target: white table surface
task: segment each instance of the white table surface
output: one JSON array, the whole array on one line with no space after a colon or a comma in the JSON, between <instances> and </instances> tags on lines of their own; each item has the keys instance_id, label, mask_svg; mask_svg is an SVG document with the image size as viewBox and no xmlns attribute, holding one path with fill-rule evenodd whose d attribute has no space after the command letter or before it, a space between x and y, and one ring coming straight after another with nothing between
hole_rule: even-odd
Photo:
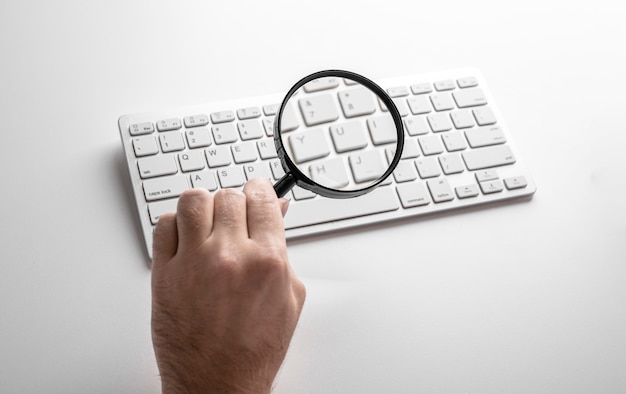
<instances>
[{"instance_id":1,"label":"white table surface","mask_svg":"<svg viewBox=\"0 0 626 394\"><path fill-rule=\"evenodd\" d=\"M150 272L131 195L116 120L122 114L284 91L301 76L324 68L344 68L379 78L473 66L482 71L509 125L517 147L539 188L531 201L504 204L290 242L290 261L307 286L308 298L284 367L276 383L275 393L614 393L626 391L626 53L626 11L616 2L495 1L375 2L318 0L314 2L262 1L233 2L75 1L1 1L0 6L0 126L1 212L0 265L0 393L158 393L160 386L150 338Z\"/></svg>"}]
</instances>

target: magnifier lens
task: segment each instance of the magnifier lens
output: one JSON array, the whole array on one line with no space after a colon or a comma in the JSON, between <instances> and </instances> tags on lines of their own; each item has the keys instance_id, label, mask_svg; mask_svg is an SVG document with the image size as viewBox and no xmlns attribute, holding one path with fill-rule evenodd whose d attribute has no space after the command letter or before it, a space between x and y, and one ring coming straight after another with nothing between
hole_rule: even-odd
<instances>
[{"instance_id":1,"label":"magnifier lens","mask_svg":"<svg viewBox=\"0 0 626 394\"><path fill-rule=\"evenodd\" d=\"M397 117L396 121L384 100L390 100L382 90L356 78L326 75L305 82L286 98L277 125L277 145L284 149L283 165L295 175L297 185L330 197L349 197L365 193L383 181L391 172L399 160L398 147L402 145L402 127L395 106L392 105Z\"/></svg>"}]
</instances>

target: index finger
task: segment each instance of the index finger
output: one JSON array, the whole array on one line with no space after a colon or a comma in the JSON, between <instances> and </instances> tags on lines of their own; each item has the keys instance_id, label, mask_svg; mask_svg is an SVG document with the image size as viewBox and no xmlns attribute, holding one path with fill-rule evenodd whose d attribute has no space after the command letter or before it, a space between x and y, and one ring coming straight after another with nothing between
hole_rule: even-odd
<instances>
[{"instance_id":1,"label":"index finger","mask_svg":"<svg viewBox=\"0 0 626 394\"><path fill-rule=\"evenodd\" d=\"M249 238L266 243L274 243L278 240L282 245L285 241L285 235L282 210L280 202L270 181L266 179L253 178L245 184L243 191L246 195L246 205L248 230Z\"/></svg>"}]
</instances>

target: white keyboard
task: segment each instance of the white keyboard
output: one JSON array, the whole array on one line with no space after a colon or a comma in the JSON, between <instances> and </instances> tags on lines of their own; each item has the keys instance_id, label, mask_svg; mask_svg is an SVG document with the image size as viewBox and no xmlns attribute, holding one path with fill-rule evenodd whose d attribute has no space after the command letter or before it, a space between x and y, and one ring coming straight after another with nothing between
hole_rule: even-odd
<instances>
[{"instance_id":1,"label":"white keyboard","mask_svg":"<svg viewBox=\"0 0 626 394\"><path fill-rule=\"evenodd\" d=\"M296 187L286 196L292 202L284 221L287 239L373 223L423 215L492 202L531 196L537 189L511 139L511 130L506 126L482 75L475 69L461 69L453 71L376 80L392 97L402 116L405 130L405 146L401 160L392 177L371 193L349 200L328 199ZM148 255L152 254L152 231L161 214L176 211L177 197L185 190L192 187L202 187L214 192L220 188L242 188L248 178L265 177L277 181L284 173L276 154L273 139L274 116L287 90L283 93L259 97L218 102L185 108L122 116L118 123ZM328 92L334 95L347 87L343 83L338 86L328 86Z\"/></svg>"}]
</instances>

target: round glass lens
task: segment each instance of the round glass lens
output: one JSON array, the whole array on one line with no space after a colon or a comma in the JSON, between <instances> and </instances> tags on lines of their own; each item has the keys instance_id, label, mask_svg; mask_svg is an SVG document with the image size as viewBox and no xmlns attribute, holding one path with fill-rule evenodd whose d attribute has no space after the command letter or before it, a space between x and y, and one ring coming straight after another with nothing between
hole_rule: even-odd
<instances>
[{"instance_id":1,"label":"round glass lens","mask_svg":"<svg viewBox=\"0 0 626 394\"><path fill-rule=\"evenodd\" d=\"M387 104L392 101L380 88L356 77L326 75L312 79L296 89L283 103L277 125L278 143L285 151L286 171L291 171L296 179L301 179L298 185L317 192L319 187L348 194L373 187L388 177L399 160L398 147L403 145L403 133L397 109L391 104L393 111L389 110Z\"/></svg>"}]
</instances>

